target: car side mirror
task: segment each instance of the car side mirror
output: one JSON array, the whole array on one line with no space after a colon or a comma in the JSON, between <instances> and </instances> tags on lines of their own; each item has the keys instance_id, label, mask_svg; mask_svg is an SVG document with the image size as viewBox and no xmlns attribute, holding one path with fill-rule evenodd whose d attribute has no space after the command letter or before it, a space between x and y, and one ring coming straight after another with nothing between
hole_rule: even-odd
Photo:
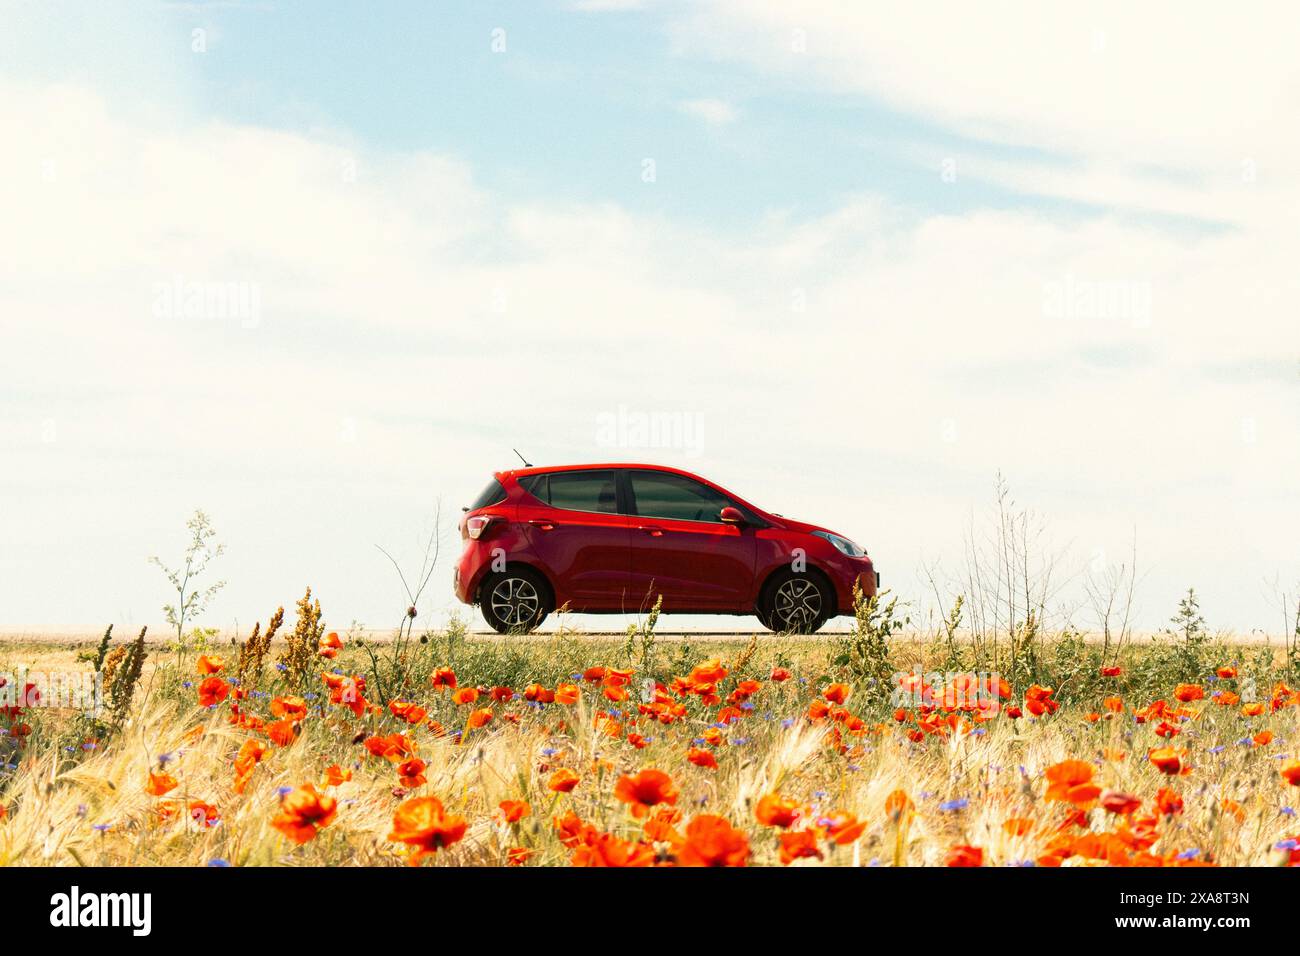
<instances>
[{"instance_id":1,"label":"car side mirror","mask_svg":"<svg viewBox=\"0 0 1300 956\"><path fill-rule=\"evenodd\" d=\"M740 526L744 526L746 522L744 515L738 508L728 506L721 509L719 517L723 523Z\"/></svg>"}]
</instances>

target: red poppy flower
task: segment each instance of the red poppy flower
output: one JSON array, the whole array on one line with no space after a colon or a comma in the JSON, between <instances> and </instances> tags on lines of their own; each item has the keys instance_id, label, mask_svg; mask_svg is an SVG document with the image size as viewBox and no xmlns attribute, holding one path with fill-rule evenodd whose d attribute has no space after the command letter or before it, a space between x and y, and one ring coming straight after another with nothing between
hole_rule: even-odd
<instances>
[{"instance_id":1,"label":"red poppy flower","mask_svg":"<svg viewBox=\"0 0 1300 956\"><path fill-rule=\"evenodd\" d=\"M565 846L571 848L575 847L595 834L594 828L583 822L574 812L570 811L561 816L554 817L552 823L559 841Z\"/></svg>"},{"instance_id":2,"label":"red poppy flower","mask_svg":"<svg viewBox=\"0 0 1300 956\"><path fill-rule=\"evenodd\" d=\"M352 779L352 774L351 770L345 770L337 764L333 764L324 771L324 776L325 784L329 786L338 786Z\"/></svg>"},{"instance_id":3,"label":"red poppy flower","mask_svg":"<svg viewBox=\"0 0 1300 956\"><path fill-rule=\"evenodd\" d=\"M569 705L575 703L579 700L581 692L577 685L570 683L561 683L555 688L554 695L554 702L564 705Z\"/></svg>"},{"instance_id":4,"label":"red poppy flower","mask_svg":"<svg viewBox=\"0 0 1300 956\"><path fill-rule=\"evenodd\" d=\"M424 773L426 766L425 762L416 756L399 764L397 768L399 776L399 782L403 787L410 788L421 786L427 782Z\"/></svg>"},{"instance_id":5,"label":"red poppy flower","mask_svg":"<svg viewBox=\"0 0 1300 956\"><path fill-rule=\"evenodd\" d=\"M799 858L813 858L822 859L823 855L817 844L815 833L809 829L800 831L787 831L780 834L779 839L779 857L782 864L787 865Z\"/></svg>"},{"instance_id":6,"label":"red poppy flower","mask_svg":"<svg viewBox=\"0 0 1300 956\"><path fill-rule=\"evenodd\" d=\"M267 725L266 730L269 739L278 746L284 747L293 743L297 738L299 731L297 724L292 719L283 719Z\"/></svg>"},{"instance_id":7,"label":"red poppy flower","mask_svg":"<svg viewBox=\"0 0 1300 956\"><path fill-rule=\"evenodd\" d=\"M679 866L694 867L736 867L745 866L751 853L748 840L743 832L734 828L723 817L704 814L694 818L686 828L684 841L675 853Z\"/></svg>"},{"instance_id":8,"label":"red poppy flower","mask_svg":"<svg viewBox=\"0 0 1300 956\"><path fill-rule=\"evenodd\" d=\"M201 675L210 675L215 674L222 670L225 666L225 660L219 656L211 655L202 655L197 662L197 672Z\"/></svg>"},{"instance_id":9,"label":"red poppy flower","mask_svg":"<svg viewBox=\"0 0 1300 956\"><path fill-rule=\"evenodd\" d=\"M772 669L770 676L770 680L774 682L780 683L790 679L793 675L787 668L777 666Z\"/></svg>"},{"instance_id":10,"label":"red poppy flower","mask_svg":"<svg viewBox=\"0 0 1300 956\"><path fill-rule=\"evenodd\" d=\"M823 697L828 701L835 704L842 705L845 703L850 693L850 689L846 684L838 683L833 683L825 688L823 692Z\"/></svg>"},{"instance_id":11,"label":"red poppy flower","mask_svg":"<svg viewBox=\"0 0 1300 956\"><path fill-rule=\"evenodd\" d=\"M1142 802L1140 798L1130 793L1112 790L1105 790L1101 796L1101 806L1108 812L1115 814L1127 816L1140 808Z\"/></svg>"},{"instance_id":12,"label":"red poppy flower","mask_svg":"<svg viewBox=\"0 0 1300 956\"><path fill-rule=\"evenodd\" d=\"M760 799L755 809L755 818L762 825L789 828L799 817L799 805L793 801L785 800L777 793L769 793Z\"/></svg>"},{"instance_id":13,"label":"red poppy flower","mask_svg":"<svg viewBox=\"0 0 1300 956\"><path fill-rule=\"evenodd\" d=\"M318 646L318 653L321 657L332 660L336 658L338 650L343 647L343 643L336 632L329 632Z\"/></svg>"},{"instance_id":14,"label":"red poppy flower","mask_svg":"<svg viewBox=\"0 0 1300 956\"><path fill-rule=\"evenodd\" d=\"M519 866L524 865L529 858L533 855L535 851L529 848L519 847L515 847L507 849L507 864L510 866Z\"/></svg>"},{"instance_id":15,"label":"red poppy flower","mask_svg":"<svg viewBox=\"0 0 1300 956\"><path fill-rule=\"evenodd\" d=\"M303 844L314 838L320 829L330 824L337 814L337 802L333 797L318 793L313 784L307 783L297 788L282 799L279 813L271 820L270 825L298 844Z\"/></svg>"},{"instance_id":16,"label":"red poppy flower","mask_svg":"<svg viewBox=\"0 0 1300 956\"><path fill-rule=\"evenodd\" d=\"M1149 754L1149 761L1164 774L1171 775L1178 774L1182 768L1181 758L1178 750L1171 747L1164 747L1151 750Z\"/></svg>"},{"instance_id":17,"label":"red poppy flower","mask_svg":"<svg viewBox=\"0 0 1300 956\"><path fill-rule=\"evenodd\" d=\"M892 792L886 799L884 806L885 812L890 819L896 823L912 813L914 809L914 803L903 790L899 789Z\"/></svg>"},{"instance_id":18,"label":"red poppy flower","mask_svg":"<svg viewBox=\"0 0 1300 956\"><path fill-rule=\"evenodd\" d=\"M699 747L693 747L687 750L686 758L689 762L695 765L708 769L717 769L718 765L717 761L712 752Z\"/></svg>"},{"instance_id":19,"label":"red poppy flower","mask_svg":"<svg viewBox=\"0 0 1300 956\"><path fill-rule=\"evenodd\" d=\"M1300 786L1300 760L1293 759L1283 763L1279 770L1282 777L1286 780L1288 784L1295 786Z\"/></svg>"},{"instance_id":20,"label":"red poppy flower","mask_svg":"<svg viewBox=\"0 0 1300 956\"><path fill-rule=\"evenodd\" d=\"M394 814L393 827L387 839L406 844L410 853L408 861L411 865L418 865L423 858L451 845L463 838L467 828L467 821L463 818L446 813L441 801L435 797L427 796L408 799L398 807Z\"/></svg>"},{"instance_id":21,"label":"red poppy flower","mask_svg":"<svg viewBox=\"0 0 1300 956\"><path fill-rule=\"evenodd\" d=\"M1116 665L1110 665L1101 667L1101 672L1102 676L1111 677L1119 677L1122 673L1122 668Z\"/></svg>"},{"instance_id":22,"label":"red poppy flower","mask_svg":"<svg viewBox=\"0 0 1300 956\"><path fill-rule=\"evenodd\" d=\"M1204 698L1204 690L1200 685L1192 684L1179 684L1175 689L1174 696L1181 702L1188 702Z\"/></svg>"},{"instance_id":23,"label":"red poppy flower","mask_svg":"<svg viewBox=\"0 0 1300 956\"><path fill-rule=\"evenodd\" d=\"M1182 811L1184 806L1183 800L1177 793L1167 788L1161 788L1157 793L1155 799L1155 805L1161 815L1171 816Z\"/></svg>"},{"instance_id":24,"label":"red poppy flower","mask_svg":"<svg viewBox=\"0 0 1300 956\"><path fill-rule=\"evenodd\" d=\"M647 843L628 841L608 833L596 834L590 841L577 845L571 858L571 865L575 867L649 867L655 864L655 849Z\"/></svg>"},{"instance_id":25,"label":"red poppy flower","mask_svg":"<svg viewBox=\"0 0 1300 956\"><path fill-rule=\"evenodd\" d=\"M946 867L981 867L983 863L983 849L968 845L958 845L951 848L945 862Z\"/></svg>"},{"instance_id":26,"label":"red poppy flower","mask_svg":"<svg viewBox=\"0 0 1300 956\"><path fill-rule=\"evenodd\" d=\"M832 839L837 845L848 845L860 838L866 827L866 821L859 821L855 815L842 811L836 811L828 816L821 824L828 838Z\"/></svg>"},{"instance_id":27,"label":"red poppy flower","mask_svg":"<svg viewBox=\"0 0 1300 956\"><path fill-rule=\"evenodd\" d=\"M250 739L244 742L235 758L234 765L236 777L233 787L236 793L243 793L248 781L251 777L254 767L263 759L268 749L260 740Z\"/></svg>"},{"instance_id":28,"label":"red poppy flower","mask_svg":"<svg viewBox=\"0 0 1300 956\"><path fill-rule=\"evenodd\" d=\"M625 775L619 779L614 790L614 797L629 806L629 810L634 818L640 819L646 815L650 808L662 804L675 804L678 798L679 792L669 775L657 769L648 768L641 771L635 776Z\"/></svg>"},{"instance_id":29,"label":"red poppy flower","mask_svg":"<svg viewBox=\"0 0 1300 956\"><path fill-rule=\"evenodd\" d=\"M1216 675L1222 679L1234 679L1237 675L1237 669L1231 666L1222 666L1216 669Z\"/></svg>"},{"instance_id":30,"label":"red poppy flower","mask_svg":"<svg viewBox=\"0 0 1300 956\"><path fill-rule=\"evenodd\" d=\"M515 823L527 816L531 813L531 807L526 801L514 800L504 800L499 805L499 809L502 820L507 823Z\"/></svg>"},{"instance_id":31,"label":"red poppy flower","mask_svg":"<svg viewBox=\"0 0 1300 956\"><path fill-rule=\"evenodd\" d=\"M1044 798L1051 801L1065 801L1079 806L1095 800L1100 793L1100 789L1091 783L1095 768L1090 764L1079 760L1066 760L1047 768L1046 773L1049 785Z\"/></svg>"},{"instance_id":32,"label":"red poppy flower","mask_svg":"<svg viewBox=\"0 0 1300 956\"><path fill-rule=\"evenodd\" d=\"M217 807L198 799L189 801L187 808L188 814L192 821L200 827L211 827L220 821L220 813Z\"/></svg>"},{"instance_id":33,"label":"red poppy flower","mask_svg":"<svg viewBox=\"0 0 1300 956\"><path fill-rule=\"evenodd\" d=\"M307 716L307 703L302 697L280 697L273 698L270 705L271 712L274 716L296 720L301 720Z\"/></svg>"},{"instance_id":34,"label":"red poppy flower","mask_svg":"<svg viewBox=\"0 0 1300 956\"><path fill-rule=\"evenodd\" d=\"M230 690L230 685L220 677L211 676L199 683L198 696L200 706L207 707L213 706L226 699Z\"/></svg>"},{"instance_id":35,"label":"red poppy flower","mask_svg":"<svg viewBox=\"0 0 1300 956\"><path fill-rule=\"evenodd\" d=\"M548 782L548 790L559 793L570 793L580 782L579 776L569 768L560 768L551 777Z\"/></svg>"},{"instance_id":36,"label":"red poppy flower","mask_svg":"<svg viewBox=\"0 0 1300 956\"><path fill-rule=\"evenodd\" d=\"M535 701L543 703L549 703L554 701L554 692L547 689L537 683L532 683L526 687L523 693L524 700Z\"/></svg>"},{"instance_id":37,"label":"red poppy flower","mask_svg":"<svg viewBox=\"0 0 1300 956\"><path fill-rule=\"evenodd\" d=\"M161 796L176 788L179 784L171 775L164 772L156 773L150 772L148 781L145 787L146 793L155 796Z\"/></svg>"}]
</instances>

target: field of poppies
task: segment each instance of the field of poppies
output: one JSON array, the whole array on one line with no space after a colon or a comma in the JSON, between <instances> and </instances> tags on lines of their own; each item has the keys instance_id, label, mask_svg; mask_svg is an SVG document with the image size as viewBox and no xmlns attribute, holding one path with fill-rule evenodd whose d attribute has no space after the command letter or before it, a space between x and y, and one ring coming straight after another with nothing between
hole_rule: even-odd
<instances>
[{"instance_id":1,"label":"field of poppies","mask_svg":"<svg viewBox=\"0 0 1300 956\"><path fill-rule=\"evenodd\" d=\"M244 640L158 646L139 641L0 647L0 671L7 674L0 773L0 865L834 866L1085 866L1292 865L1300 859L1297 683L1287 654L1208 639L1191 649L1161 637L1105 649L1064 636L1040 639L1031 652L956 668L951 644L898 635L865 666L852 635L696 643L655 639L652 629L632 629L626 642L590 639L574 632L496 639L470 637L460 628L375 643L324 629L317 606L300 604L298 625L281 639L281 613ZM78 669L99 675L104 701L94 715L52 705L50 674Z\"/></svg>"}]
</instances>

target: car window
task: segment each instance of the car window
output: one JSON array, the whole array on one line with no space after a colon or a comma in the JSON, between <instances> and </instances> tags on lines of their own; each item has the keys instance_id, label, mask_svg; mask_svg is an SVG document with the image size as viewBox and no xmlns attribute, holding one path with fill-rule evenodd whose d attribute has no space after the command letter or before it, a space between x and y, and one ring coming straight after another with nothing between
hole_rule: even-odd
<instances>
[{"instance_id":1,"label":"car window","mask_svg":"<svg viewBox=\"0 0 1300 956\"><path fill-rule=\"evenodd\" d=\"M727 497L709 487L691 479L669 473L632 471L630 477L636 514L640 516L684 520L720 522L721 509L734 504Z\"/></svg>"},{"instance_id":2,"label":"car window","mask_svg":"<svg viewBox=\"0 0 1300 956\"><path fill-rule=\"evenodd\" d=\"M499 481L493 478L468 508L469 512L501 502L506 498L506 491Z\"/></svg>"},{"instance_id":3,"label":"car window","mask_svg":"<svg viewBox=\"0 0 1300 956\"><path fill-rule=\"evenodd\" d=\"M545 474L537 474L519 478L518 483L526 492L544 503L548 503L547 480L549 476Z\"/></svg>"},{"instance_id":4,"label":"car window","mask_svg":"<svg viewBox=\"0 0 1300 956\"><path fill-rule=\"evenodd\" d=\"M614 471L573 471L549 473L545 482L538 483L527 490L553 507L568 510L617 514L616 480Z\"/></svg>"}]
</instances>

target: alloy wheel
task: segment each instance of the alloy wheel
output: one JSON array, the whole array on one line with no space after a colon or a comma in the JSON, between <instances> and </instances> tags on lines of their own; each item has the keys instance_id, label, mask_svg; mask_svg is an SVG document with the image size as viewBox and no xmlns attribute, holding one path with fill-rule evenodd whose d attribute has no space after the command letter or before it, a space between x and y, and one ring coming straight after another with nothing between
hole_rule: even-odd
<instances>
[{"instance_id":1,"label":"alloy wheel","mask_svg":"<svg viewBox=\"0 0 1300 956\"><path fill-rule=\"evenodd\" d=\"M773 610L778 620L785 628L794 629L809 626L817 621L822 611L822 594L815 582L806 578L793 578L781 584L775 593L773 601Z\"/></svg>"},{"instance_id":2,"label":"alloy wheel","mask_svg":"<svg viewBox=\"0 0 1300 956\"><path fill-rule=\"evenodd\" d=\"M520 577L506 577L499 581L490 593L489 602L493 615L507 627L520 627L530 624L538 617L541 606L540 595L532 582Z\"/></svg>"}]
</instances>

